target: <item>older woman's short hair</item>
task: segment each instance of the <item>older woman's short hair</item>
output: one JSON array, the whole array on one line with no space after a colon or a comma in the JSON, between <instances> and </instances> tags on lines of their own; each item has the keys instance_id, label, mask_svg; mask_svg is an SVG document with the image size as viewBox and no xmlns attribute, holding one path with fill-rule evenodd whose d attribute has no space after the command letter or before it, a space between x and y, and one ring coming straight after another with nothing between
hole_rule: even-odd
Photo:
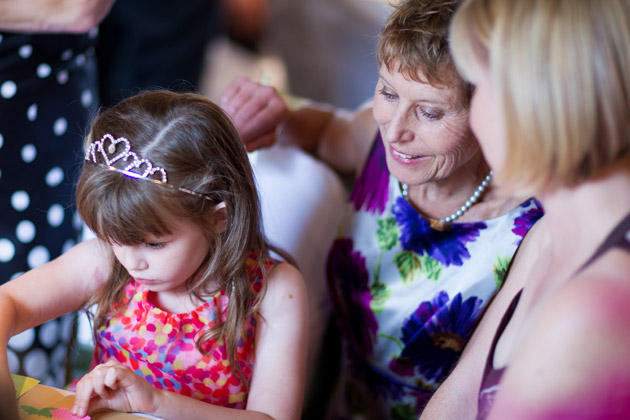
<instances>
[{"instance_id":1,"label":"older woman's short hair","mask_svg":"<svg viewBox=\"0 0 630 420\"><path fill-rule=\"evenodd\" d=\"M461 89L462 97L462 103L467 107L470 101L473 86L460 77L451 56L448 41L448 33L451 20L462 0L401 0L395 7L393 11L389 16L381 32L377 45L377 62L379 66L385 65L390 72L400 72L416 82L428 83L436 87L456 87Z\"/></svg>"},{"instance_id":2,"label":"older woman's short hair","mask_svg":"<svg viewBox=\"0 0 630 420\"><path fill-rule=\"evenodd\" d=\"M493 0L469 0L459 9L452 23L451 44L454 58L461 72L471 81L479 80L481 69L487 68L493 81L502 132L507 143L504 168L498 176L500 181L529 188L530 192L559 185L570 186L593 177L604 167L630 154L630 0L539 0L517 1Z\"/></svg>"}]
</instances>

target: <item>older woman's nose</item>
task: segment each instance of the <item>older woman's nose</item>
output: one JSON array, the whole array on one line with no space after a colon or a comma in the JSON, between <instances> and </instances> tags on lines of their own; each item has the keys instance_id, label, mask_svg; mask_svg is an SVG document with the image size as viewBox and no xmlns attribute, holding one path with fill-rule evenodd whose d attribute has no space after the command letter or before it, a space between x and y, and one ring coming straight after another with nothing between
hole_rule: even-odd
<instances>
[{"instance_id":1,"label":"older woman's nose","mask_svg":"<svg viewBox=\"0 0 630 420\"><path fill-rule=\"evenodd\" d=\"M392 117L389 123L386 131L387 141L391 142L410 141L414 139L414 133L412 129L411 121L407 112L401 111L397 111L392 114Z\"/></svg>"}]
</instances>

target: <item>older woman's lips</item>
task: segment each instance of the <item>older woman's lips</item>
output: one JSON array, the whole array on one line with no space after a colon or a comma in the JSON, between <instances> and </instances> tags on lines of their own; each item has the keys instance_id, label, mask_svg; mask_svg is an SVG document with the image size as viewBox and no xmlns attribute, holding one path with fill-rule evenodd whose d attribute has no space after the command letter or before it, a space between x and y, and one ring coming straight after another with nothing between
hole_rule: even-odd
<instances>
[{"instance_id":1,"label":"older woman's lips","mask_svg":"<svg viewBox=\"0 0 630 420\"><path fill-rule=\"evenodd\" d=\"M393 148L391 148L391 154L395 161L396 161L402 164L413 164L424 158L426 156L419 156L409 155L398 151Z\"/></svg>"}]
</instances>

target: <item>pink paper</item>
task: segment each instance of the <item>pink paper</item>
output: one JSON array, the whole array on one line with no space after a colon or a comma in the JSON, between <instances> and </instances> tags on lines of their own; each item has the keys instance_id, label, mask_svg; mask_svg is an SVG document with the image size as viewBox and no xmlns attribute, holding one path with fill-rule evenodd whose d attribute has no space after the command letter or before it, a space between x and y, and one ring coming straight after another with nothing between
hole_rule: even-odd
<instances>
[{"instance_id":1,"label":"pink paper","mask_svg":"<svg viewBox=\"0 0 630 420\"><path fill-rule=\"evenodd\" d=\"M71 410L70 410L66 408L56 408L58 409L51 410L51 412L53 419L68 420L89 420L92 418L88 415L82 417L79 417L73 414L72 414Z\"/></svg>"}]
</instances>

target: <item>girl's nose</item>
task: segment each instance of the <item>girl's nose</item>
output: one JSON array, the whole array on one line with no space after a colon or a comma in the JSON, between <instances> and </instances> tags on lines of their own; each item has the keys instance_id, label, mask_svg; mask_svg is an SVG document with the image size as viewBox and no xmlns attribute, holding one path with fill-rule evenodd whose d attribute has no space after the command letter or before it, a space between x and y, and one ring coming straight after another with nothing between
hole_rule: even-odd
<instances>
[{"instance_id":1,"label":"girl's nose","mask_svg":"<svg viewBox=\"0 0 630 420\"><path fill-rule=\"evenodd\" d=\"M129 272L134 271L139 271L148 268L148 264L146 260L143 256L141 252L136 247L128 246L119 247L118 252L115 253L119 261Z\"/></svg>"}]
</instances>

